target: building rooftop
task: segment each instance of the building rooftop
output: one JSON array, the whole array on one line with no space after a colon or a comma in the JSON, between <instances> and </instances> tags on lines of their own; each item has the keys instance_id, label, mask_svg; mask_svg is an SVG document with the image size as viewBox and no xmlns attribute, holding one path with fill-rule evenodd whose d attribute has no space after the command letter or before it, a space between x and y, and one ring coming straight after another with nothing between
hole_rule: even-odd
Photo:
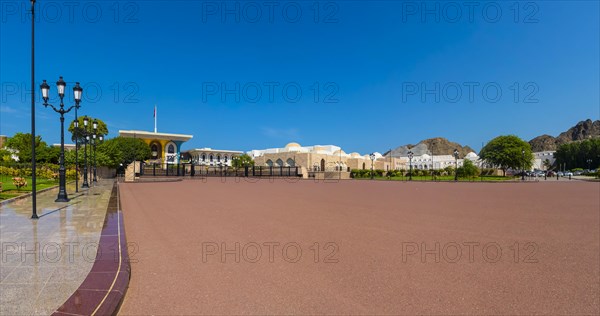
<instances>
[{"instance_id":1,"label":"building rooftop","mask_svg":"<svg viewBox=\"0 0 600 316\"><path fill-rule=\"evenodd\" d=\"M237 153L242 154L243 152L243 151L225 150L214 149L206 147L204 148L202 148L190 149L183 152L203 151L221 152L226 153Z\"/></svg>"},{"instance_id":2,"label":"building rooftop","mask_svg":"<svg viewBox=\"0 0 600 316\"><path fill-rule=\"evenodd\" d=\"M157 133L145 131L131 130L120 130L119 135L123 137L135 138L137 137L141 138L156 139L168 140L181 141L187 141L193 138L193 135L180 134L166 133Z\"/></svg>"}]
</instances>

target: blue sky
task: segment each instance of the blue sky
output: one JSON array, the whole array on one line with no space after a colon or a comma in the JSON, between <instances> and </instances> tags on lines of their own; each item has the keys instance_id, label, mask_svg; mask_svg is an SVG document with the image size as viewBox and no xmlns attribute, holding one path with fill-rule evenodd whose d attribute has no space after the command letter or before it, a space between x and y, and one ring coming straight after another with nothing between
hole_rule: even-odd
<instances>
[{"instance_id":1,"label":"blue sky","mask_svg":"<svg viewBox=\"0 0 600 316\"><path fill-rule=\"evenodd\" d=\"M194 138L184 148L206 147L241 150L281 147L293 141L306 145L335 143L349 152L381 151L439 135L480 150L481 144L498 135L515 134L527 140L541 134L556 135L583 119L600 119L599 80L600 9L597 1L476 2L346 1L283 1L279 2L217 1L84 1L80 3L38 0L38 18L36 25L36 94L42 79L48 80L56 96L55 82L61 74L68 83L69 105L74 81L80 81L85 90L80 115L86 114L104 119L114 137L120 129L153 130L153 105L158 105L158 130L162 132L194 134ZM0 1L0 135L30 130L30 23L26 12L29 1ZM37 131L48 143L59 143L59 116L37 102Z\"/></svg>"}]
</instances>

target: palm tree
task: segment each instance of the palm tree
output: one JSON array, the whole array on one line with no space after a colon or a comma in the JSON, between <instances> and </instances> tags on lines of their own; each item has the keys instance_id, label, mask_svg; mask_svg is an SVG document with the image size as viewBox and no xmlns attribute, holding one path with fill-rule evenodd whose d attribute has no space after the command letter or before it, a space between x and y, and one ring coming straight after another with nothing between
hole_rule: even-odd
<instances>
[{"instance_id":1,"label":"palm tree","mask_svg":"<svg viewBox=\"0 0 600 316\"><path fill-rule=\"evenodd\" d=\"M543 162L543 166L544 166L546 170L550 170L552 169L552 165L549 160L550 159L545 159Z\"/></svg>"}]
</instances>

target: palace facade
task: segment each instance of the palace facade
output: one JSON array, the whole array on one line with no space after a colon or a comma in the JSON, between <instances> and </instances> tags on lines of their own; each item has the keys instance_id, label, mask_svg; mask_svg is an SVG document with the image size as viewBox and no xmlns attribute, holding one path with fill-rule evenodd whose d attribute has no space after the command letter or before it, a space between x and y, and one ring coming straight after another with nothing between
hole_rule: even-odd
<instances>
[{"instance_id":1,"label":"palace facade","mask_svg":"<svg viewBox=\"0 0 600 316\"><path fill-rule=\"evenodd\" d=\"M119 136L130 138L137 138L141 139L148 144L151 150L151 158L152 162L172 164L176 164L180 162L181 148L182 144L194 137L191 135L149 132L145 131L129 130L119 130Z\"/></svg>"},{"instance_id":2,"label":"palace facade","mask_svg":"<svg viewBox=\"0 0 600 316\"><path fill-rule=\"evenodd\" d=\"M479 156L471 151L467 156L457 160L451 155L432 155L424 154L416 156L414 156L411 162L406 155L389 155L384 156L379 153L374 153L374 160L372 161L370 155L364 155L354 152L349 154L343 151L339 146L331 145L325 145L303 146L297 143L290 143L282 148L274 148L259 150L252 150L246 153L254 159L256 166L297 166L304 167L311 171L348 171L354 169L366 169L393 170L409 170L411 163L413 168L430 170L431 169L443 169L449 166L462 166L465 159L471 160L475 165L480 165Z\"/></svg>"}]
</instances>

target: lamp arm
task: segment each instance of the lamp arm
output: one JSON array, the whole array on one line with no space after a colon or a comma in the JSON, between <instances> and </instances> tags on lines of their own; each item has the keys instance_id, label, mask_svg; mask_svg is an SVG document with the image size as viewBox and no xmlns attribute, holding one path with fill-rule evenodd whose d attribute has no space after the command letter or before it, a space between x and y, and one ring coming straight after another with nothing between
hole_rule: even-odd
<instances>
[{"instance_id":1,"label":"lamp arm","mask_svg":"<svg viewBox=\"0 0 600 316\"><path fill-rule=\"evenodd\" d=\"M66 110L63 110L63 112L64 114L69 113L72 109L76 107L76 105L70 107Z\"/></svg>"},{"instance_id":2,"label":"lamp arm","mask_svg":"<svg viewBox=\"0 0 600 316\"><path fill-rule=\"evenodd\" d=\"M55 112L60 113L60 110L59 110L53 105L46 102L43 105L47 107L48 106L50 106Z\"/></svg>"}]
</instances>

